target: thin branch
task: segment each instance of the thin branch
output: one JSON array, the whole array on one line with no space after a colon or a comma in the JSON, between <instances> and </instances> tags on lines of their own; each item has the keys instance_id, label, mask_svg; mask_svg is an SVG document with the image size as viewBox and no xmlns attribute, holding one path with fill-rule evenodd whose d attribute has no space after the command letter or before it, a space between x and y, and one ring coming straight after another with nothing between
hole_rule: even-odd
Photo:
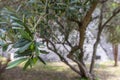
<instances>
[{"instance_id":1,"label":"thin branch","mask_svg":"<svg viewBox=\"0 0 120 80\"><path fill-rule=\"evenodd\" d=\"M82 23L78 20L72 19L68 19L68 20L76 23L80 26L82 26Z\"/></svg>"},{"instance_id":2,"label":"thin branch","mask_svg":"<svg viewBox=\"0 0 120 80\"><path fill-rule=\"evenodd\" d=\"M71 43L67 40L68 41L66 41L69 46L72 47L73 47Z\"/></svg>"},{"instance_id":3,"label":"thin branch","mask_svg":"<svg viewBox=\"0 0 120 80\"><path fill-rule=\"evenodd\" d=\"M56 19L57 24L63 29L65 29L64 25L57 20ZM72 44L67 40L66 39L67 44L71 47L72 47ZM62 32L65 34L65 31Z\"/></svg>"},{"instance_id":4,"label":"thin branch","mask_svg":"<svg viewBox=\"0 0 120 80\"><path fill-rule=\"evenodd\" d=\"M74 67L70 64L69 63L65 58L58 53L56 48L53 42L49 40L47 40L47 44L48 49L52 51L58 55L62 62L63 62L67 65L74 71L79 74L79 77L81 75L79 71ZM49 43L53 46L54 50L50 47L49 48L49 44L48 43Z\"/></svg>"},{"instance_id":5,"label":"thin branch","mask_svg":"<svg viewBox=\"0 0 120 80\"><path fill-rule=\"evenodd\" d=\"M92 73L94 65L95 59L94 60L96 53L97 47L99 43L101 34L104 28L116 15L120 12L120 7L119 9L120 6L118 7L114 10L118 9L115 13L113 10L113 14L102 26L102 19L101 21L102 17L102 14L103 10L102 12L103 6L101 10L101 14L100 21L98 26L99 30L98 28L99 31L98 32L97 39L95 43L93 49L94 47L93 51L94 49L93 53L92 60L90 67L90 73Z\"/></svg>"},{"instance_id":6,"label":"thin branch","mask_svg":"<svg viewBox=\"0 0 120 80\"><path fill-rule=\"evenodd\" d=\"M64 29L64 27L62 23L60 23L57 19L56 21L58 25L60 25L61 28Z\"/></svg>"},{"instance_id":7,"label":"thin branch","mask_svg":"<svg viewBox=\"0 0 120 80\"><path fill-rule=\"evenodd\" d=\"M115 9L114 10L112 16L102 25L101 29L102 29L115 17L119 12L120 14L120 6ZM118 11L115 11L116 10Z\"/></svg>"},{"instance_id":8,"label":"thin branch","mask_svg":"<svg viewBox=\"0 0 120 80\"><path fill-rule=\"evenodd\" d=\"M93 21L99 18L99 15L98 15L94 17L90 20Z\"/></svg>"},{"instance_id":9,"label":"thin branch","mask_svg":"<svg viewBox=\"0 0 120 80\"><path fill-rule=\"evenodd\" d=\"M75 46L71 48L71 50L67 56L69 58L73 57L74 52L78 50L79 50L79 46Z\"/></svg>"},{"instance_id":10,"label":"thin branch","mask_svg":"<svg viewBox=\"0 0 120 80\"><path fill-rule=\"evenodd\" d=\"M59 38L57 37L56 37L58 41L57 44L62 44L63 47L69 52L69 51L65 45L65 42L61 42Z\"/></svg>"},{"instance_id":11,"label":"thin branch","mask_svg":"<svg viewBox=\"0 0 120 80\"><path fill-rule=\"evenodd\" d=\"M69 51L65 45L66 44L62 44L65 49L69 52Z\"/></svg>"},{"instance_id":12,"label":"thin branch","mask_svg":"<svg viewBox=\"0 0 120 80\"><path fill-rule=\"evenodd\" d=\"M120 6L118 7L117 8L113 10L113 13L111 17L109 17L109 19L103 24L101 28L101 33L103 29L116 15L120 13Z\"/></svg>"},{"instance_id":13,"label":"thin branch","mask_svg":"<svg viewBox=\"0 0 120 80\"><path fill-rule=\"evenodd\" d=\"M81 77L81 75L80 71L79 71L74 67L70 64L69 63L65 58L64 63L66 64L74 71Z\"/></svg>"},{"instance_id":14,"label":"thin branch","mask_svg":"<svg viewBox=\"0 0 120 80\"><path fill-rule=\"evenodd\" d=\"M86 14L84 18L83 17L82 25L83 23L82 27L86 28L88 25L91 19L92 14L96 7L98 3L98 0L97 0L94 2L93 3L89 10Z\"/></svg>"},{"instance_id":15,"label":"thin branch","mask_svg":"<svg viewBox=\"0 0 120 80\"><path fill-rule=\"evenodd\" d=\"M44 16L39 16L39 17L33 28L34 31L42 19L43 18L47 16L48 15L42 15Z\"/></svg>"},{"instance_id":16,"label":"thin branch","mask_svg":"<svg viewBox=\"0 0 120 80\"><path fill-rule=\"evenodd\" d=\"M99 44L101 32L101 28L103 17L103 10L104 4L102 4L100 15L99 20L98 30L100 30L98 32L96 41L93 47L93 51L91 63L90 68L90 73L93 73L94 63L95 65L95 60L97 49L98 44Z\"/></svg>"}]
</instances>

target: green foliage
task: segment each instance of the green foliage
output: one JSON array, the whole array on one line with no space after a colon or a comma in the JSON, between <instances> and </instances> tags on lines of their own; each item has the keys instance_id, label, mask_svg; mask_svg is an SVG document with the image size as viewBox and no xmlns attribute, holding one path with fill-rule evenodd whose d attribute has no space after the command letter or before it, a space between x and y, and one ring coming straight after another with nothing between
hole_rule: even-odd
<instances>
[{"instance_id":1,"label":"green foliage","mask_svg":"<svg viewBox=\"0 0 120 80\"><path fill-rule=\"evenodd\" d=\"M21 58L19 59L18 59L9 63L7 69L9 69L15 67L21 63L27 60L27 58Z\"/></svg>"},{"instance_id":2,"label":"green foliage","mask_svg":"<svg viewBox=\"0 0 120 80\"><path fill-rule=\"evenodd\" d=\"M24 67L25 70L28 66L32 67L38 60L45 64L45 63L40 56L41 53L43 53L47 54L47 52L43 50L40 50L39 47L44 44L39 44L34 38L36 32L33 31L33 26L30 27L31 23L29 23L27 16L25 16L21 14L21 15L17 13L14 10L8 9L7 8L3 10L0 12L5 14L0 15L3 17L4 20L0 22L3 22L1 23L1 27L5 27L3 26L7 25L9 26L4 28L5 38L2 32L1 35L1 44L3 51L6 51L9 45L13 44L13 46L12 47L17 49L17 51L15 53L15 57L17 58L19 58L14 61L10 62L7 69L13 68L14 67L25 61L27 62L25 64ZM2 28L1 28L2 30L4 29ZM2 16L7 16L5 17ZM9 23L6 22L8 21ZM8 19L9 17L9 21Z\"/></svg>"},{"instance_id":3,"label":"green foliage","mask_svg":"<svg viewBox=\"0 0 120 80\"><path fill-rule=\"evenodd\" d=\"M83 13L85 13L89 7L89 3L90 5L91 1L83 1L81 4L81 1L77 0L65 0L67 1L59 0L54 1L50 0L30 0L25 4L24 9L21 9L19 6L16 10L9 8L4 8L0 13L0 25L1 29L5 31L5 35L4 36L2 32L1 39L3 43L4 41L4 44L1 44L4 52L10 44L13 44L13 48L15 48L18 50L15 52L15 56L16 58L20 58L20 60L18 59L18 60L13 62L8 65L9 68L11 68L19 64L23 61L22 57L25 57L27 60L24 67L25 70L28 66L32 66L33 65L39 60L43 63L45 64L45 63L39 55L42 53L48 54L47 53L45 50L41 50L38 48L42 45L35 40L35 35L36 33L40 34L41 38L43 37L49 39L51 39L56 42L60 39L57 38L56 30L58 29L61 34L66 37L63 41L68 40L70 32L73 31L71 30L77 27L73 27L71 21L68 21L67 20L67 19L81 20ZM65 26L71 26L69 27L63 27L66 29L64 29L66 33L64 35L63 32L62 28L53 27L53 23L58 21L59 17L61 21L62 20L67 21ZM79 11L79 9L82 9L82 12ZM53 21L51 25L50 22L50 21ZM65 19L63 19L64 16ZM62 18L60 18L61 16Z\"/></svg>"},{"instance_id":4,"label":"green foliage","mask_svg":"<svg viewBox=\"0 0 120 80\"><path fill-rule=\"evenodd\" d=\"M114 19L111 20L111 22L107 25L107 27L105 28L105 34L107 32L107 40L108 40L108 42L112 43L112 44L119 44L120 43L120 39L119 38L120 37L120 26L119 25L120 25L120 21L119 22L120 14L117 15L117 16L114 17ZM116 3L117 2L111 1L106 4L105 9L108 11L104 13L107 13L104 17L106 19L110 16L111 16L112 13L110 12L113 11L113 10L116 11L117 9L114 8L119 7L119 3ZM114 9L115 9L115 10ZM109 14L108 13L109 13Z\"/></svg>"},{"instance_id":5,"label":"green foliage","mask_svg":"<svg viewBox=\"0 0 120 80\"><path fill-rule=\"evenodd\" d=\"M0 43L1 48L2 46L2 51L6 51L8 47L9 44L6 43L2 41Z\"/></svg>"},{"instance_id":6,"label":"green foliage","mask_svg":"<svg viewBox=\"0 0 120 80\"><path fill-rule=\"evenodd\" d=\"M108 41L114 44L119 44L120 42L120 38L119 40L120 34L120 26L115 26L113 27L109 27L109 32Z\"/></svg>"},{"instance_id":7,"label":"green foliage","mask_svg":"<svg viewBox=\"0 0 120 80\"><path fill-rule=\"evenodd\" d=\"M60 44L65 44L66 42L70 42L71 47L72 46L75 44L78 37L79 36L75 36L75 39L77 39L73 41L72 39L69 41L71 35L73 39L74 37L72 33L75 29L76 32L79 28L78 25L79 24L75 21L79 22L83 19L85 15L91 6L91 4L96 0L86 0L82 1L78 0L29 0L29 1L25 3L22 7L18 7L17 10L16 10L9 8L4 8L0 13L0 25L1 29L4 29L5 33L5 37L1 37L1 38L5 43L6 44L13 44L13 48L16 48L17 50L15 53L15 57L17 58L26 57L27 59L27 61L24 68L25 69L29 66L31 66L37 62L39 59L42 63L46 64L45 63L39 55L42 53L48 54L47 53L47 52L43 50L41 50L38 48L42 45L37 43L43 43L40 41L41 42L37 42L35 39L36 33L37 33L41 36L39 37L47 40L50 41L52 40L53 43L57 43L60 42ZM7 50L7 46L9 46L10 45L6 45L4 46L3 47L4 51ZM63 36L62 40L61 38L60 40L59 36Z\"/></svg>"},{"instance_id":8,"label":"green foliage","mask_svg":"<svg viewBox=\"0 0 120 80\"><path fill-rule=\"evenodd\" d=\"M1 44L4 52L10 44L14 45L12 47L18 49L15 53L16 60L10 63L9 64L7 69L12 68L25 61L25 64L23 69L25 69L30 66L31 68L38 60L45 64L44 60L39 56L42 53L46 54L48 53L44 50L40 50L41 43L45 42L47 47L52 51L58 55L60 59L73 69L76 72L80 75L83 75L87 77L89 76L84 73L86 73L86 69L85 65L83 61L84 53L84 49L85 33L89 23L92 21L91 19L93 11L95 10L97 4L98 3L94 2L99 0L29 0L24 4L19 6L16 10L9 8L4 8L0 13L0 25L1 29L5 31L5 32L4 36L2 33L1 38L1 39L4 43L5 44ZM78 64L79 70L75 68L71 65L67 61L63 55L64 55L65 51L60 49L61 46L68 52L70 53L67 56L73 61ZM38 42L37 41L35 37L42 39L42 41ZM59 47L55 46L58 44L62 45L60 46ZM79 80L86 80L88 79L83 78ZM111 5L114 7L117 5L113 4ZM67 46L72 50L67 49L66 45ZM108 14L106 18L110 17L109 16ZM73 34L77 31L76 35ZM101 29L100 33L101 35L102 27ZM98 40L99 38L101 36L98 36ZM94 44L96 45L95 47L98 45ZM104 29L104 24L103 27ZM119 29L114 29L117 30ZM113 36L116 34L112 35ZM97 51L92 51L95 52ZM93 56L94 58L94 53ZM70 58L69 55L70 54Z\"/></svg>"}]
</instances>

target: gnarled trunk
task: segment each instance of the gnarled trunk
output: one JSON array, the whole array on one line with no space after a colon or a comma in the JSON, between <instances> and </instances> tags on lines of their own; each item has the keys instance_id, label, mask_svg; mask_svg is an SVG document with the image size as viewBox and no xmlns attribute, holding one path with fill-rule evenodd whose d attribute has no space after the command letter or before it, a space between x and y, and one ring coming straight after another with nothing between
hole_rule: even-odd
<instances>
[{"instance_id":1,"label":"gnarled trunk","mask_svg":"<svg viewBox=\"0 0 120 80\"><path fill-rule=\"evenodd\" d=\"M82 66L79 66L80 72L81 73L81 78L85 78L89 80L94 80L94 76L89 73L89 71L87 70L86 66L83 64L84 68ZM82 62L81 62L82 63ZM84 63L84 62L83 63Z\"/></svg>"}]
</instances>

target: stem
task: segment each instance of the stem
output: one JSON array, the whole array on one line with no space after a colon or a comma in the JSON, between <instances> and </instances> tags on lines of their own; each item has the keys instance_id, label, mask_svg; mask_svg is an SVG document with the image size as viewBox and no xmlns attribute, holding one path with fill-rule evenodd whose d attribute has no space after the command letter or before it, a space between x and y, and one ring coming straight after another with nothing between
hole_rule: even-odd
<instances>
[{"instance_id":1,"label":"stem","mask_svg":"<svg viewBox=\"0 0 120 80\"><path fill-rule=\"evenodd\" d=\"M118 65L118 45L117 44L113 44L113 52L115 64L113 65L116 66Z\"/></svg>"},{"instance_id":2,"label":"stem","mask_svg":"<svg viewBox=\"0 0 120 80\"><path fill-rule=\"evenodd\" d=\"M90 73L94 73L91 71L93 71L95 60L97 50L97 46L98 46L100 40L100 36L102 32L101 26L102 24L103 16L102 12L103 14L103 11L104 3L101 8L100 17L99 19L98 32L96 41L93 47L93 53L90 67Z\"/></svg>"}]
</instances>

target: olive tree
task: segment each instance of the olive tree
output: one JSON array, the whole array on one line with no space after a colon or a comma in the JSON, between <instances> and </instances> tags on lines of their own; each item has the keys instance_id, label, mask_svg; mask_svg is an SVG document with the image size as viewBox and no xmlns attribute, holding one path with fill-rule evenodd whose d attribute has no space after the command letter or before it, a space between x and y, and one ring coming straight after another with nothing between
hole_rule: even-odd
<instances>
[{"instance_id":1,"label":"olive tree","mask_svg":"<svg viewBox=\"0 0 120 80\"><path fill-rule=\"evenodd\" d=\"M107 2L107 0L31 0L26 3L25 8L21 7L20 7L15 11L8 9L6 9L2 10L1 15L1 25L2 27L6 26L6 33L8 33L5 38L10 39L8 40L4 39L5 44L13 44L13 48L18 48L18 50L14 53L16 53L16 57L20 58L10 63L8 67L9 68L13 67L20 63L24 61L26 61L24 68L26 69L29 65L31 66L37 62L38 59L44 63L45 63L39 55L41 53L48 53L45 51L40 49L39 47L43 44L45 44L49 50L53 52L57 55L59 56L60 60L70 67L70 68L78 74L80 78L86 78L90 80L91 80L95 79L93 71L95 61L96 51L98 44L100 40L100 36L104 28L111 20L115 16L120 12L120 7L115 8L112 13L110 17L109 17L105 20L103 20L104 15L104 6ZM94 44L93 49L93 53L91 62L90 69L88 69L83 59L85 55L84 49L85 51L84 45L86 37L86 30L91 22L96 19L97 17L98 23L98 25L97 23L98 29L97 38L95 43ZM92 16L92 15L97 7L98 5L100 8L100 12L99 16L95 17ZM77 64L77 67L74 67L67 59L67 58L71 60ZM42 40L38 42L36 40L36 36ZM4 19L9 22L2 22L3 18ZM59 48L63 48L62 50ZM10 36L13 35L15 36Z\"/></svg>"}]
</instances>

